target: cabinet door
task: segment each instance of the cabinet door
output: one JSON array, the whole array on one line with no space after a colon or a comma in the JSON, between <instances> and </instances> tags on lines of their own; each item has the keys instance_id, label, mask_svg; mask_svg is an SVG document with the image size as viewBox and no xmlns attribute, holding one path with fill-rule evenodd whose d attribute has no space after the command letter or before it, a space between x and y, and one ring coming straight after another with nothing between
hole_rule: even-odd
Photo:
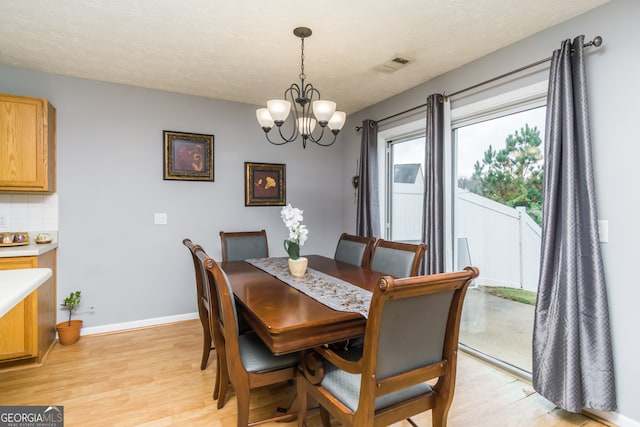
<instances>
[{"instance_id":1,"label":"cabinet door","mask_svg":"<svg viewBox=\"0 0 640 427\"><path fill-rule=\"evenodd\" d=\"M10 360L38 356L37 341L37 316L38 296L36 290L3 316L0 321L0 360Z\"/></svg>"},{"instance_id":2,"label":"cabinet door","mask_svg":"<svg viewBox=\"0 0 640 427\"><path fill-rule=\"evenodd\" d=\"M38 292L37 289L3 316L0 319L0 361L5 361L23 358L38 356ZM9 257L7 258L0 258L0 270L34 268L38 266L38 257Z\"/></svg>"},{"instance_id":3,"label":"cabinet door","mask_svg":"<svg viewBox=\"0 0 640 427\"><path fill-rule=\"evenodd\" d=\"M0 95L0 191L39 192L55 192L55 109L44 99L22 97L6 95Z\"/></svg>"}]
</instances>

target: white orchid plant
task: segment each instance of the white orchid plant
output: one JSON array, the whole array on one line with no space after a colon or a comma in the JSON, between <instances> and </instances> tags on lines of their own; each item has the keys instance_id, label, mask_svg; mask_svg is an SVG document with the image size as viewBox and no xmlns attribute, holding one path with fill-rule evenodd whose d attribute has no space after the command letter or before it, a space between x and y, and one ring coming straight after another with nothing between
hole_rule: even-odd
<instances>
[{"instance_id":1,"label":"white orchid plant","mask_svg":"<svg viewBox=\"0 0 640 427\"><path fill-rule=\"evenodd\" d=\"M284 247L288 254L290 259L297 260L300 256L300 248L306 242L308 235L308 231L305 225L301 224L303 217L303 211L288 204L288 205L282 208L281 213L281 217L285 225L289 231L289 238L284 241Z\"/></svg>"}]
</instances>

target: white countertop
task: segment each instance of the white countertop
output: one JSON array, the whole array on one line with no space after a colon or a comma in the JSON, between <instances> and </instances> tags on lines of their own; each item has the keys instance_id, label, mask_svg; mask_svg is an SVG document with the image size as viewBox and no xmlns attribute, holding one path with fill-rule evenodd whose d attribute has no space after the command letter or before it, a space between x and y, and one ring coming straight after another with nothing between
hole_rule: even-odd
<instances>
[{"instance_id":1,"label":"white countertop","mask_svg":"<svg viewBox=\"0 0 640 427\"><path fill-rule=\"evenodd\" d=\"M48 268L33 268L29 269L9 270L0 270L0 317L4 316L10 310L32 292L43 284L46 280L52 276L52 270Z\"/></svg>"},{"instance_id":2,"label":"white countertop","mask_svg":"<svg viewBox=\"0 0 640 427\"><path fill-rule=\"evenodd\" d=\"M39 244L32 241L28 245L0 247L0 258L7 257L35 256L39 256L45 253L57 248L58 245L56 239L50 243L43 244Z\"/></svg>"}]
</instances>

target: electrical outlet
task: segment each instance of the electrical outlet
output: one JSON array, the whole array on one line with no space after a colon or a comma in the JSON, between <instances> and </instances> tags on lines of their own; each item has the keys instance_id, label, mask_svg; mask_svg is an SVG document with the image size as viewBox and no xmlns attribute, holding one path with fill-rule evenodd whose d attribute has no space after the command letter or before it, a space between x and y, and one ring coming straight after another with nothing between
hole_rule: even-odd
<instances>
[{"instance_id":1,"label":"electrical outlet","mask_svg":"<svg viewBox=\"0 0 640 427\"><path fill-rule=\"evenodd\" d=\"M598 220L599 241L602 243L606 243L609 242L609 231L608 220Z\"/></svg>"},{"instance_id":2,"label":"electrical outlet","mask_svg":"<svg viewBox=\"0 0 640 427\"><path fill-rule=\"evenodd\" d=\"M8 223L7 216L4 212L0 212L0 229L7 228L8 228Z\"/></svg>"}]
</instances>

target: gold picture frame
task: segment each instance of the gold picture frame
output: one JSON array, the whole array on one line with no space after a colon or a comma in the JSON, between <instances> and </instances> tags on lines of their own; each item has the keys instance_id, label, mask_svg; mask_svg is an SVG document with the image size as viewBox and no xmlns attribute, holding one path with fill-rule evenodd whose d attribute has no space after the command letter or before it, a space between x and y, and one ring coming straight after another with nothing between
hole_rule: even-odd
<instances>
[{"instance_id":1,"label":"gold picture frame","mask_svg":"<svg viewBox=\"0 0 640 427\"><path fill-rule=\"evenodd\" d=\"M214 135L168 131L163 131L164 141L164 166L163 171L164 173L163 180L214 181Z\"/></svg>"},{"instance_id":2,"label":"gold picture frame","mask_svg":"<svg viewBox=\"0 0 640 427\"><path fill-rule=\"evenodd\" d=\"M284 206L286 203L286 164L281 164L259 163L245 162L245 206Z\"/></svg>"}]
</instances>

